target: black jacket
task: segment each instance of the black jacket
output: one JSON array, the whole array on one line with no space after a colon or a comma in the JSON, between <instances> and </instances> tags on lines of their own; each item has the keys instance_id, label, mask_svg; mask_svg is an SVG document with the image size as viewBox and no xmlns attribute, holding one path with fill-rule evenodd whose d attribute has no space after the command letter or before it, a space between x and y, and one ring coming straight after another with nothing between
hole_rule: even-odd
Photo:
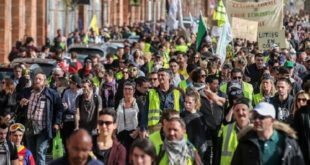
<instances>
[{"instance_id":1,"label":"black jacket","mask_svg":"<svg viewBox=\"0 0 310 165\"><path fill-rule=\"evenodd\" d=\"M261 80L262 75L264 70L262 69L259 70L256 65L257 64L252 64L248 66L245 69L245 75L251 78L251 81L248 83L252 84L254 91L255 95L257 93L259 93Z\"/></svg>"},{"instance_id":2,"label":"black jacket","mask_svg":"<svg viewBox=\"0 0 310 165\"><path fill-rule=\"evenodd\" d=\"M253 129L253 127L249 126L242 130L238 135L239 139L239 143L232 160L231 165L261 165L260 147L256 133ZM274 129L276 129L280 134L284 135L284 145L285 146L281 147L282 155L281 161L282 161L281 165L304 165L304 160L300 149L295 139L297 138L294 130L286 124L279 122L275 121L273 125Z\"/></svg>"},{"instance_id":3,"label":"black jacket","mask_svg":"<svg viewBox=\"0 0 310 165\"><path fill-rule=\"evenodd\" d=\"M310 164L310 102L308 102L308 106L303 107L295 113L294 118L294 127L297 132L298 138L298 142L304 157L305 163L306 164Z\"/></svg>"},{"instance_id":4,"label":"black jacket","mask_svg":"<svg viewBox=\"0 0 310 165\"><path fill-rule=\"evenodd\" d=\"M275 106L274 107L276 111L276 119L282 121L283 121L289 124L292 124L292 118L290 116L292 113L294 102L294 98L290 94L286 100L281 102L278 95L276 95L270 99L270 103Z\"/></svg>"}]
</instances>

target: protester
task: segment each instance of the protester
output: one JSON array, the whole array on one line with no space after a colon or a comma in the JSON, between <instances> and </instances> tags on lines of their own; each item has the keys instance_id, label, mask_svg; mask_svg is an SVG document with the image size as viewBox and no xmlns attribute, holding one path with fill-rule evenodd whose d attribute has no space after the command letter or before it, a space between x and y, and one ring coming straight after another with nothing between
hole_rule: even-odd
<instances>
[{"instance_id":1,"label":"protester","mask_svg":"<svg viewBox=\"0 0 310 165\"><path fill-rule=\"evenodd\" d=\"M133 82L128 81L124 83L123 91L124 95L124 97L120 102L118 108L116 109L117 115L117 136L120 141L125 147L128 151L129 150L132 142L137 138L139 134L139 130L138 125L140 123L138 119L139 109L138 105L134 96L135 90L135 83Z\"/></svg>"},{"instance_id":2,"label":"protester","mask_svg":"<svg viewBox=\"0 0 310 165\"><path fill-rule=\"evenodd\" d=\"M222 125L218 135L218 139L215 156L214 163L216 165L223 165L230 164L234 153L237 147L238 143L238 135L237 135L241 130L249 125L250 125L250 108L248 100L245 98L241 98L236 100L233 107L233 115L236 120L236 122L231 123L227 125Z\"/></svg>"},{"instance_id":3,"label":"protester","mask_svg":"<svg viewBox=\"0 0 310 165\"><path fill-rule=\"evenodd\" d=\"M167 129L167 133L166 138L163 144L160 148L158 156L158 162L160 165L167 164L180 164L189 165L191 164L196 165L200 165L204 164L202 163L199 155L194 146L185 139L186 126L183 120L179 118L171 118L168 122Z\"/></svg>"},{"instance_id":4,"label":"protester","mask_svg":"<svg viewBox=\"0 0 310 165\"><path fill-rule=\"evenodd\" d=\"M72 133L66 142L67 147L68 151L66 155L50 163L49 165L104 165L100 161L95 159L90 156L90 154L92 150L92 139L87 130L82 129L78 129Z\"/></svg>"},{"instance_id":5,"label":"protester","mask_svg":"<svg viewBox=\"0 0 310 165\"><path fill-rule=\"evenodd\" d=\"M39 72L35 75L34 82L33 90L31 92L30 98L22 98L21 101L22 105L28 105L27 117L26 126L26 133L27 145L32 153L33 153L37 164L42 165L46 163L46 152L45 152L48 147L48 141L53 138L52 133L53 129L55 130L59 130L63 111L63 105L59 94L54 90L50 88L46 87L47 83L47 79L45 74Z\"/></svg>"},{"instance_id":6,"label":"protester","mask_svg":"<svg viewBox=\"0 0 310 165\"><path fill-rule=\"evenodd\" d=\"M103 111L99 112L98 123L99 130L99 134L94 136L93 137L93 148L92 150L95 155L97 159L104 163L106 165L125 165L126 163L126 150L124 146L119 142L115 136L115 131L117 128L117 116L114 110L112 109L104 109Z\"/></svg>"},{"instance_id":7,"label":"protester","mask_svg":"<svg viewBox=\"0 0 310 165\"><path fill-rule=\"evenodd\" d=\"M81 79L77 76L79 75L73 75L70 77L69 84L70 82L69 88L66 89L63 93L62 97L62 101L64 108L64 110L62 120L63 122L61 131L63 142L64 144L65 142L65 141L69 136L75 128L75 123L76 103L76 99L82 94L81 83Z\"/></svg>"},{"instance_id":8,"label":"protester","mask_svg":"<svg viewBox=\"0 0 310 165\"><path fill-rule=\"evenodd\" d=\"M145 139L138 139L133 142L133 143L130 150L130 159L132 163L130 164L135 165L155 165L156 163L156 153L155 148L151 142L149 140Z\"/></svg>"},{"instance_id":9,"label":"protester","mask_svg":"<svg viewBox=\"0 0 310 165\"><path fill-rule=\"evenodd\" d=\"M96 134L97 132L97 124L98 114L102 109L102 102L101 97L95 94L92 81L88 79L84 79L83 81L82 79L82 84L83 94L77 97L76 102L75 124L75 129L83 128L87 130L90 134Z\"/></svg>"},{"instance_id":10,"label":"protester","mask_svg":"<svg viewBox=\"0 0 310 165\"><path fill-rule=\"evenodd\" d=\"M239 134L239 142L234 154L231 164L234 165L238 165L249 164L250 161L253 164L297 164L304 165L304 160L301 151L296 140L297 137L295 133L292 128L285 124L280 122L276 121L276 112L274 107L270 104L265 102L260 102L254 109L253 119L254 121L254 127L252 126L243 130Z\"/></svg>"},{"instance_id":11,"label":"protester","mask_svg":"<svg viewBox=\"0 0 310 165\"><path fill-rule=\"evenodd\" d=\"M19 163L18 158L17 147L11 142L7 140L7 136L9 129L7 125L1 122L0 127L0 164L6 165L4 164L18 165Z\"/></svg>"},{"instance_id":12,"label":"protester","mask_svg":"<svg viewBox=\"0 0 310 165\"><path fill-rule=\"evenodd\" d=\"M177 111L182 112L183 111L184 103L184 99L181 91L178 89L170 85L170 75L169 70L165 69L162 69L158 71L159 83L160 83L158 88L151 89L149 92L147 101L145 105L147 108L142 115L140 127L142 134L146 135L146 131L148 128L149 133L152 133L160 129L161 125L160 126L160 121L161 117L160 112L164 110L165 109L173 109Z\"/></svg>"},{"instance_id":13,"label":"protester","mask_svg":"<svg viewBox=\"0 0 310 165\"><path fill-rule=\"evenodd\" d=\"M207 142L207 125L203 115L199 110L201 105L200 97L199 92L192 88L189 88L186 93L185 98L185 111L181 113L181 116L184 121L186 125L186 131L188 138L189 141L194 145L198 152L201 158L204 163L208 163L207 162L206 154L208 145Z\"/></svg>"},{"instance_id":14,"label":"protester","mask_svg":"<svg viewBox=\"0 0 310 165\"><path fill-rule=\"evenodd\" d=\"M18 159L19 165L35 165L35 161L33 156L30 150L28 149L23 145L22 146L22 141L25 131L25 126L19 123L15 123L10 126L10 139L12 143L14 143L17 148L18 154Z\"/></svg>"}]
</instances>

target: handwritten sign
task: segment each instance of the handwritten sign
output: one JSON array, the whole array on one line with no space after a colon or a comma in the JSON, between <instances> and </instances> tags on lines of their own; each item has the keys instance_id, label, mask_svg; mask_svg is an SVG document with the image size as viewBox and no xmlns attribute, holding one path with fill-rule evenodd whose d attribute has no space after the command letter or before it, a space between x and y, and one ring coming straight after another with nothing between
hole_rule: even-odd
<instances>
[{"instance_id":1,"label":"handwritten sign","mask_svg":"<svg viewBox=\"0 0 310 165\"><path fill-rule=\"evenodd\" d=\"M275 30L269 29L271 30L261 31L258 34L258 41L259 49L262 50L270 49L272 45L276 44L281 48L286 48L286 46L285 31L281 29L282 30Z\"/></svg>"}]
</instances>

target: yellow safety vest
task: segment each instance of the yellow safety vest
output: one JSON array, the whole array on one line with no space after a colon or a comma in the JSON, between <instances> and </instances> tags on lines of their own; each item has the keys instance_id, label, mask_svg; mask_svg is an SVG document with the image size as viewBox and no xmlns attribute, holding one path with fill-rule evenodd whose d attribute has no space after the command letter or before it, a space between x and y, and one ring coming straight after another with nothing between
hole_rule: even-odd
<instances>
[{"instance_id":1,"label":"yellow safety vest","mask_svg":"<svg viewBox=\"0 0 310 165\"><path fill-rule=\"evenodd\" d=\"M179 87L185 92L186 92L187 86L187 81L186 80L182 80L179 84Z\"/></svg>"},{"instance_id":2,"label":"yellow safety vest","mask_svg":"<svg viewBox=\"0 0 310 165\"><path fill-rule=\"evenodd\" d=\"M151 89L149 92L149 99L148 116L148 126L153 126L157 125L160 121L161 117L161 112L162 110L160 108L160 99L157 91L155 90L157 89ZM180 95L181 95L179 91L177 89L173 89L174 105L174 110L179 111L180 111L180 103L179 105Z\"/></svg>"},{"instance_id":3,"label":"yellow safety vest","mask_svg":"<svg viewBox=\"0 0 310 165\"><path fill-rule=\"evenodd\" d=\"M117 72L115 76L117 81L118 80L119 80L123 78L123 73L121 72Z\"/></svg>"},{"instance_id":4,"label":"yellow safety vest","mask_svg":"<svg viewBox=\"0 0 310 165\"><path fill-rule=\"evenodd\" d=\"M160 161L159 165L165 165L169 164L169 161L167 153L165 153L163 157ZM194 158L189 157L188 156L186 165L193 165L194 163Z\"/></svg>"},{"instance_id":5,"label":"yellow safety vest","mask_svg":"<svg viewBox=\"0 0 310 165\"><path fill-rule=\"evenodd\" d=\"M99 77L95 76L95 78L94 76L92 80L95 86L98 87L100 86L100 82Z\"/></svg>"},{"instance_id":6,"label":"yellow safety vest","mask_svg":"<svg viewBox=\"0 0 310 165\"><path fill-rule=\"evenodd\" d=\"M145 43L143 50L144 53L149 53L150 52L151 44L149 43Z\"/></svg>"},{"instance_id":7,"label":"yellow safety vest","mask_svg":"<svg viewBox=\"0 0 310 165\"><path fill-rule=\"evenodd\" d=\"M176 45L175 50L176 51L180 52L185 53L188 51L188 46L186 45Z\"/></svg>"},{"instance_id":8,"label":"yellow safety vest","mask_svg":"<svg viewBox=\"0 0 310 165\"><path fill-rule=\"evenodd\" d=\"M254 106L263 101L264 100L264 96L260 93L256 94L255 94L253 98L254 104Z\"/></svg>"},{"instance_id":9,"label":"yellow safety vest","mask_svg":"<svg viewBox=\"0 0 310 165\"><path fill-rule=\"evenodd\" d=\"M169 64L170 58L168 50L167 52L164 52L163 55L163 68L168 69L170 67Z\"/></svg>"},{"instance_id":10,"label":"yellow safety vest","mask_svg":"<svg viewBox=\"0 0 310 165\"><path fill-rule=\"evenodd\" d=\"M252 103L253 97L253 86L251 84L244 82L242 82L243 90L244 98L245 96L248 100L249 98L249 102ZM220 86L220 91L226 94L227 94L227 83L225 83Z\"/></svg>"},{"instance_id":11,"label":"yellow safety vest","mask_svg":"<svg viewBox=\"0 0 310 165\"><path fill-rule=\"evenodd\" d=\"M149 140L153 143L154 147L155 145L156 155L160 154L159 153L160 147L163 143L162 139L161 138L160 131L156 131L149 136Z\"/></svg>"},{"instance_id":12,"label":"yellow safety vest","mask_svg":"<svg viewBox=\"0 0 310 165\"><path fill-rule=\"evenodd\" d=\"M238 138L237 133L235 130L235 123L232 123L227 125L223 126L223 124L219 132L218 137L222 137L223 138L221 152L220 165L226 165L231 164L231 161L234 153L237 147L238 143Z\"/></svg>"}]
</instances>

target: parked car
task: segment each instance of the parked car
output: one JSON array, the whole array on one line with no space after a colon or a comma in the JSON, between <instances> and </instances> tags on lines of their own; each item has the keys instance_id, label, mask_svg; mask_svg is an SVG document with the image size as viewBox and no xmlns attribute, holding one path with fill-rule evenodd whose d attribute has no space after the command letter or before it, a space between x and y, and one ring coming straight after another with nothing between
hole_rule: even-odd
<instances>
[{"instance_id":1,"label":"parked car","mask_svg":"<svg viewBox=\"0 0 310 165\"><path fill-rule=\"evenodd\" d=\"M94 54L98 54L102 57L100 58L104 58L106 54L105 55L105 50L104 46L100 44L100 45L95 44L87 45L79 44L75 44L77 45L73 45L68 48L68 53L76 52L78 60L82 63L84 63L85 58L86 58L90 55ZM67 56L69 56L68 54Z\"/></svg>"},{"instance_id":2,"label":"parked car","mask_svg":"<svg viewBox=\"0 0 310 165\"><path fill-rule=\"evenodd\" d=\"M13 78L14 74L14 69L8 66L0 66L0 81L1 81L5 78Z\"/></svg>"},{"instance_id":3,"label":"parked car","mask_svg":"<svg viewBox=\"0 0 310 165\"><path fill-rule=\"evenodd\" d=\"M16 58L10 63L10 67L13 68L17 65L23 64L30 70L30 74L32 78L37 72L42 72L47 76L49 76L51 74L53 69L57 67L57 63L56 60L52 59L31 58L30 58Z\"/></svg>"}]
</instances>

